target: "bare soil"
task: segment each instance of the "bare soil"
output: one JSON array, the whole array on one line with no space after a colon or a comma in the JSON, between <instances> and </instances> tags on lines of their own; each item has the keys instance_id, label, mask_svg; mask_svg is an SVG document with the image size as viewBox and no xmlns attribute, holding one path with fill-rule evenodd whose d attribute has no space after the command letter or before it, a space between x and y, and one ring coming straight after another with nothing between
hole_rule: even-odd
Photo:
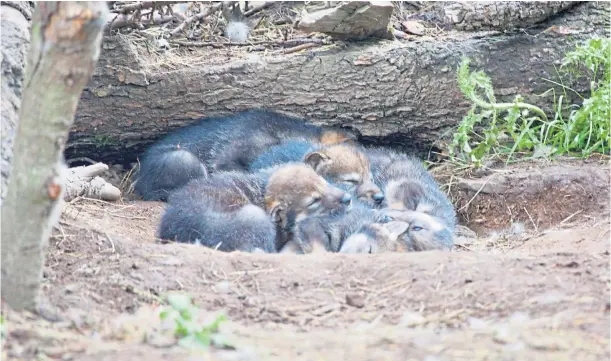
<instances>
[{"instance_id":1,"label":"bare soil","mask_svg":"<svg viewBox=\"0 0 611 361\"><path fill-rule=\"evenodd\" d=\"M403 254L298 256L223 253L193 245L163 244L154 238L163 203L136 201L112 203L80 199L66 205L64 215L50 243L44 277L44 298L48 306L36 315L5 310L7 334L2 358L16 360L50 359L73 360L194 360L203 358L170 342L154 337L157 319L154 313L165 292L176 290L188 292L205 313L225 312L230 320L220 330L233 343L235 350L210 349L205 356L213 360L609 360L609 279L609 165L573 162L551 164L513 166L508 174L543 174L529 177L529 190L540 186L540 192L516 191L516 178L504 182L503 195L458 191L452 194L458 204L500 204L485 211L475 206L470 217L485 219L479 225L502 230L478 237L463 231L454 252L437 251ZM527 201L532 221L516 217L501 222L501 206L516 209ZM576 209L567 206L567 193L582 211L567 219ZM573 174L597 174L602 178L589 182ZM555 189L544 186L549 176L559 180ZM552 215L544 222L535 217L546 212ZM510 226L524 220L523 228Z\"/></svg>"}]
</instances>

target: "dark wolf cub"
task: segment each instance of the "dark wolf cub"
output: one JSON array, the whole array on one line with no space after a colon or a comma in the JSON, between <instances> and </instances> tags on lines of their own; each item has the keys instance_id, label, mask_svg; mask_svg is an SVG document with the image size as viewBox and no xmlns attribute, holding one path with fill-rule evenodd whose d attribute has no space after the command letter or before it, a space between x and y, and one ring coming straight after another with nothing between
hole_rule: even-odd
<instances>
[{"instance_id":1,"label":"dark wolf cub","mask_svg":"<svg viewBox=\"0 0 611 361\"><path fill-rule=\"evenodd\" d=\"M290 239L294 223L308 216L338 212L343 212L351 202L350 195L339 189L330 185L309 167L302 164L288 164L252 174L237 172L221 172L208 179L196 179L170 195L159 229L159 237L180 242L197 243L223 251L254 251L275 252L283 248Z\"/></svg>"},{"instance_id":2,"label":"dark wolf cub","mask_svg":"<svg viewBox=\"0 0 611 361\"><path fill-rule=\"evenodd\" d=\"M197 123L181 128L167 135L148 149L140 160L139 170L136 176L135 191L146 200L166 200L170 192L188 183L191 179L204 178L215 172L234 170L246 171L248 166L260 153L283 140L298 137L326 144L333 144L352 141L355 137L344 131L319 127L308 123L301 119L266 110L250 110L223 117L204 118Z\"/></svg>"}]
</instances>

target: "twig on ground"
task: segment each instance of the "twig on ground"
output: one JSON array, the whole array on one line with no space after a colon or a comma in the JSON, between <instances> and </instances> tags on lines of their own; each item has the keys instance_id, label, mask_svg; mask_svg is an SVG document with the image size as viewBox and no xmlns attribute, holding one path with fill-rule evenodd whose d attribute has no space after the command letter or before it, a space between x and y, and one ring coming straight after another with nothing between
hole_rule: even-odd
<instances>
[{"instance_id":1,"label":"twig on ground","mask_svg":"<svg viewBox=\"0 0 611 361\"><path fill-rule=\"evenodd\" d=\"M186 2L184 1L143 1L132 4L129 4L121 7L115 10L110 11L114 13L127 14L132 12L144 10L153 8L153 11L156 7L160 7Z\"/></svg>"},{"instance_id":2,"label":"twig on ground","mask_svg":"<svg viewBox=\"0 0 611 361\"><path fill-rule=\"evenodd\" d=\"M111 237L105 232L106 237L110 243L111 245L111 249L112 253L115 253L116 252L115 245Z\"/></svg>"},{"instance_id":3,"label":"twig on ground","mask_svg":"<svg viewBox=\"0 0 611 361\"><path fill-rule=\"evenodd\" d=\"M527 207L523 207L523 208L528 216L535 230L535 232L539 233L538 232L538 227L536 223L534 221L532 217L526 208Z\"/></svg>"},{"instance_id":4,"label":"twig on ground","mask_svg":"<svg viewBox=\"0 0 611 361\"><path fill-rule=\"evenodd\" d=\"M55 227L61 232L62 236L61 241L55 246L58 248L62 245L66 238L66 234L65 233L62 225L60 224L58 224L58 227Z\"/></svg>"},{"instance_id":5,"label":"twig on ground","mask_svg":"<svg viewBox=\"0 0 611 361\"><path fill-rule=\"evenodd\" d=\"M266 2L261 5L254 7L246 11L245 11L243 15L246 17L249 17L256 13L273 5L273 2Z\"/></svg>"},{"instance_id":6,"label":"twig on ground","mask_svg":"<svg viewBox=\"0 0 611 361\"><path fill-rule=\"evenodd\" d=\"M208 46L216 48L221 48L229 46L243 46L264 45L277 46L281 47L290 48L294 47L297 45L313 44L316 45L328 45L329 41L321 39L301 38L294 39L285 40L277 41L257 41L244 43L232 42L203 42L177 41L172 41L169 43L183 46L200 47L206 47Z\"/></svg>"},{"instance_id":7,"label":"twig on ground","mask_svg":"<svg viewBox=\"0 0 611 361\"><path fill-rule=\"evenodd\" d=\"M110 217L114 217L126 219L135 220L146 220L150 218L138 216L127 216L114 213L110 212L107 212L107 213Z\"/></svg>"},{"instance_id":8,"label":"twig on ground","mask_svg":"<svg viewBox=\"0 0 611 361\"><path fill-rule=\"evenodd\" d=\"M170 37L174 37L181 33L187 26L196 21L200 21L213 13L218 11L222 7L222 3L220 2L215 4L214 4L209 7L202 12L198 14L192 16L183 21L181 24L170 32Z\"/></svg>"},{"instance_id":9,"label":"twig on ground","mask_svg":"<svg viewBox=\"0 0 611 361\"><path fill-rule=\"evenodd\" d=\"M570 215L560 222L559 225L561 225L563 224L578 214L584 211L582 210L584 209L580 210Z\"/></svg>"},{"instance_id":10,"label":"twig on ground","mask_svg":"<svg viewBox=\"0 0 611 361\"><path fill-rule=\"evenodd\" d=\"M459 212L464 210L468 208L468 207L471 203L479 194L485 186L494 176L494 174L489 177L486 180L482 185L471 199L462 207L458 210Z\"/></svg>"},{"instance_id":11,"label":"twig on ground","mask_svg":"<svg viewBox=\"0 0 611 361\"><path fill-rule=\"evenodd\" d=\"M112 21L107 24L107 28L110 30L117 30L115 29L130 27L141 28L145 26L157 25L161 25L170 22L174 19L174 16L165 16L155 15L150 19L135 19L135 17L124 14L118 14Z\"/></svg>"},{"instance_id":12,"label":"twig on ground","mask_svg":"<svg viewBox=\"0 0 611 361\"><path fill-rule=\"evenodd\" d=\"M91 201L94 202L117 206L117 203L111 202L104 200L91 198L83 196L82 196L78 198L80 199L79 200Z\"/></svg>"},{"instance_id":13,"label":"twig on ground","mask_svg":"<svg viewBox=\"0 0 611 361\"><path fill-rule=\"evenodd\" d=\"M270 273L275 272L279 270L278 268L270 268L268 269L262 269L248 270L244 270L240 271L230 272L229 275L250 275L262 273Z\"/></svg>"},{"instance_id":14,"label":"twig on ground","mask_svg":"<svg viewBox=\"0 0 611 361\"><path fill-rule=\"evenodd\" d=\"M455 247L462 248L468 251L475 252L475 250L463 244L455 244Z\"/></svg>"},{"instance_id":15,"label":"twig on ground","mask_svg":"<svg viewBox=\"0 0 611 361\"><path fill-rule=\"evenodd\" d=\"M277 20L271 23L277 26L281 25L292 24L293 22L294 21L289 18L284 18Z\"/></svg>"},{"instance_id":16,"label":"twig on ground","mask_svg":"<svg viewBox=\"0 0 611 361\"><path fill-rule=\"evenodd\" d=\"M77 158L73 158L66 160L66 163L69 164L76 162L84 162L82 161L88 162L92 164L97 164L98 162L91 159L87 157L75 157Z\"/></svg>"},{"instance_id":17,"label":"twig on ground","mask_svg":"<svg viewBox=\"0 0 611 361\"><path fill-rule=\"evenodd\" d=\"M318 47L322 45L314 43L305 43L307 44L303 44L290 48L286 49L281 53L288 54L296 52L310 48Z\"/></svg>"}]
</instances>

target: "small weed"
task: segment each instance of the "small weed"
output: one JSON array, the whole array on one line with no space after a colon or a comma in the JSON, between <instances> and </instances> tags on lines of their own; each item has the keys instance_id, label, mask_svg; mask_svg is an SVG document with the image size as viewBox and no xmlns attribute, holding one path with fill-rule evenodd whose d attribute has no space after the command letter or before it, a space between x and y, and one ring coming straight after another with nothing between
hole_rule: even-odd
<instances>
[{"instance_id":1,"label":"small weed","mask_svg":"<svg viewBox=\"0 0 611 361\"><path fill-rule=\"evenodd\" d=\"M4 315L0 315L0 344L2 347L6 338L6 327L5 322Z\"/></svg>"},{"instance_id":2,"label":"small weed","mask_svg":"<svg viewBox=\"0 0 611 361\"><path fill-rule=\"evenodd\" d=\"M175 324L174 334L178 339L179 345L191 349L206 349L211 345L224 348L233 348L218 332L220 324L226 320L225 315L220 315L208 324L202 325L196 321L199 308L193 304L190 296L180 293L172 293L167 296L168 305L161 312L159 317L163 321L173 320Z\"/></svg>"},{"instance_id":3,"label":"small weed","mask_svg":"<svg viewBox=\"0 0 611 361\"><path fill-rule=\"evenodd\" d=\"M106 135L97 135L93 137L93 141L94 145L98 148L104 148L102 147L112 146L117 144L116 140Z\"/></svg>"},{"instance_id":4,"label":"small weed","mask_svg":"<svg viewBox=\"0 0 611 361\"><path fill-rule=\"evenodd\" d=\"M469 72L469 59L463 59L457 73L459 87L464 96L471 101L472 107L459 125L449 149L449 155L452 160L466 162L478 167L482 165L484 160L494 155L503 155L508 163L516 153L525 153L535 157L549 157L553 155L569 154L586 157L594 153L605 153L609 151L609 111L611 71L609 65L609 52L611 39L592 39L566 55L561 70L565 75L588 76L591 86L590 97L583 100L583 104L566 106L563 102L566 96L561 96L556 100L554 117L550 120L542 109L524 102L521 96L517 96L512 103L497 103L490 78L482 71ZM564 91L571 89L563 86Z\"/></svg>"}]
</instances>

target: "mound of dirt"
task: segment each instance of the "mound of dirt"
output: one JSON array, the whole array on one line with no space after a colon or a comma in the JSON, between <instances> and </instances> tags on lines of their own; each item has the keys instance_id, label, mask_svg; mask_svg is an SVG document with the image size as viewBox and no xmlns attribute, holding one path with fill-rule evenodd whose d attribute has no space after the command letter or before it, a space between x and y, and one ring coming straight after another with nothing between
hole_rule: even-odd
<instances>
[{"instance_id":1,"label":"mound of dirt","mask_svg":"<svg viewBox=\"0 0 611 361\"><path fill-rule=\"evenodd\" d=\"M545 161L517 164L499 169L488 170L482 174L460 177L442 177L448 185L462 224L481 234L510 228L515 223L521 223L526 228L538 232L557 225L569 222L581 222L607 216L609 207L609 192L610 176L608 159L585 163L567 160Z\"/></svg>"},{"instance_id":2,"label":"mound of dirt","mask_svg":"<svg viewBox=\"0 0 611 361\"><path fill-rule=\"evenodd\" d=\"M218 252L200 246L157 242L154 234L164 204L152 202L111 203L81 199L70 202L52 239L44 273L44 298L56 308L48 308L38 316L3 309L7 325L7 337L2 356L17 359L51 358L66 360L174 360L199 359L171 341L154 336L159 320L154 311L166 292L176 290L188 292L203 311L226 313L230 321L220 329L236 349L213 349L205 353L209 360L413 359L524 360L597 360L609 358L609 213L580 201L583 212L551 230L461 239L455 252L432 251L407 254L347 255L268 255ZM549 173L539 166L532 168L514 167L498 176L502 183L480 183L479 195L470 201L473 206L481 195L494 199L492 189L503 193L505 202L516 199L534 202L527 197L536 197L538 206L552 214L562 209L555 197L541 197L549 188L537 186L536 178L551 182L554 194L567 194L575 198L596 190L602 199L604 171L589 164L567 163L565 168L551 165ZM530 191L516 192L512 187L526 183ZM587 174L602 177L586 181Z\"/></svg>"}]
</instances>

